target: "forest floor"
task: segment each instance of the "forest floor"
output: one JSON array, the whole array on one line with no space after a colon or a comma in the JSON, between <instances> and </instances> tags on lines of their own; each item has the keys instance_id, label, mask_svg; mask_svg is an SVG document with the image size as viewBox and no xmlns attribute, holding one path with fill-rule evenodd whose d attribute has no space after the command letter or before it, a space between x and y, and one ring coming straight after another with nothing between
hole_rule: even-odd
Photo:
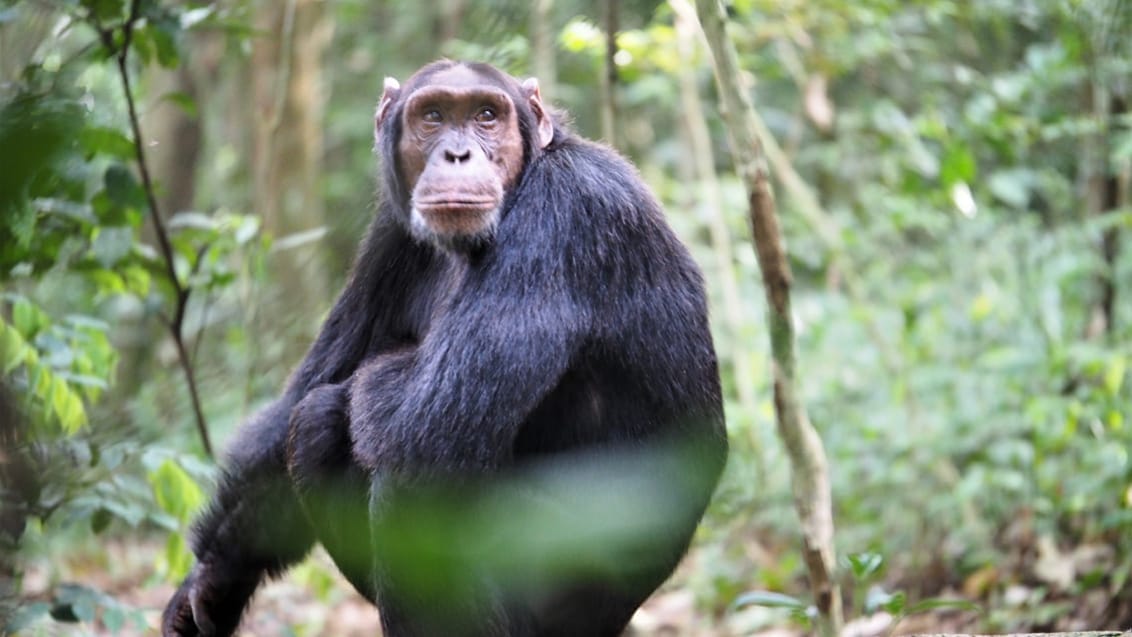
<instances>
[{"instance_id":1,"label":"forest floor","mask_svg":"<svg viewBox=\"0 0 1132 637\"><path fill-rule=\"evenodd\" d=\"M128 637L157 634L161 609L173 592L173 586L154 575L154 566L165 547L155 538L114 538L100 545L68 553L62 561L32 563L27 566L24 589L30 596L45 595L51 582L73 582L101 591L131 610L125 627L111 630L101 623L72 628L58 623L38 635L110 635ZM242 625L241 637L297 636L302 637L371 637L380 633L378 613L347 584L321 550L282 579L269 583L257 595ZM709 637L739 635L755 637L800 637L808 633L782 610L756 607L728 613L725 618L711 617L696 607L693 593L686 585L686 576L680 571L638 611L630 627L632 637ZM884 612L850 620L845 637L863 637L972 632L979 630L980 618L975 612L942 609L909 616L896 621ZM1094 601L1084 599L1063 601L1059 620L1045 629L1058 630L1100 628L1088 625L1088 616L1095 616ZM1017 625L1018 630L1033 630L1043 626ZM694 551L685 562L686 567L697 559Z\"/></svg>"},{"instance_id":2,"label":"forest floor","mask_svg":"<svg viewBox=\"0 0 1132 637\"><path fill-rule=\"evenodd\" d=\"M58 623L43 632L49 635L89 635L123 637L137 637L158 634L161 609L173 592L173 586L155 577L154 568L164 547L157 539L135 538L115 538L97 547L72 552L50 565L44 562L28 564L25 579L25 592L32 597L44 597L52 579L80 584L103 592L134 611L125 627L111 630L101 623L71 627ZM242 624L240 637L271 637L285 635L320 637L372 637L381 633L377 611L355 592L336 570L324 552L318 550L311 558L282 578L266 585L258 593ZM697 612L691 591L682 585L682 575L678 574L634 616L631 635L635 637L706 636L732 634ZM802 630L785 626L761 632L764 637L795 637L803 634Z\"/></svg>"}]
</instances>

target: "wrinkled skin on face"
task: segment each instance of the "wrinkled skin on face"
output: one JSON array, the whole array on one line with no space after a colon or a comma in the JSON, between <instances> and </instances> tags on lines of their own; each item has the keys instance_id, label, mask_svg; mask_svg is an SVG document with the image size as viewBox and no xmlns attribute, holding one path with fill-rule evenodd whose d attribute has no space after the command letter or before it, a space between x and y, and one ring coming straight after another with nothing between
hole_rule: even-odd
<instances>
[{"instance_id":1,"label":"wrinkled skin on face","mask_svg":"<svg viewBox=\"0 0 1132 637\"><path fill-rule=\"evenodd\" d=\"M410 229L415 237L450 249L480 245L490 240L499 219L506 194L514 187L524 168L524 148L516 105L507 92L486 82L473 70L463 66L455 66L439 73L427 84L404 96L404 107L401 111L401 135L396 151L400 173L410 194ZM538 124L539 146L546 147L553 134L552 124L542 105L537 82L530 79L521 86ZM402 97L396 81L388 80L378 113L378 125L389 115L391 102Z\"/></svg>"}]
</instances>

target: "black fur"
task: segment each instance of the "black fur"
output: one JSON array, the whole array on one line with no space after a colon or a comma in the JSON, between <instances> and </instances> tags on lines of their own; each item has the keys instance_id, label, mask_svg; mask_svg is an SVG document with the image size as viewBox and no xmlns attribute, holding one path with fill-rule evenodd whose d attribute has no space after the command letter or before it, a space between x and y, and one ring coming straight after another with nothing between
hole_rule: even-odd
<instances>
[{"instance_id":1,"label":"black fur","mask_svg":"<svg viewBox=\"0 0 1132 637\"><path fill-rule=\"evenodd\" d=\"M165 634L206 634L197 625L211 623L218 635L232 634L257 583L302 558L315 540L322 542L358 590L381 607L385 635L551 636L619 635L636 608L675 568L708 501L726 454L718 371L708 325L702 277L633 167L607 148L580 139L556 124L553 141L543 150L535 143L537 123L517 81L489 66L472 65L486 81L507 91L517 106L527 162L519 182L508 195L492 242L465 252L450 252L411 239L408 229L408 193L396 162L403 99L451 61L423 68L405 84L382 128L378 146L384 162L380 208L347 284L315 342L279 400L246 425L232 447L217 496L196 527L193 548L199 562L165 611ZM677 520L649 542L650 556L624 555L620 572L566 581L535 599L488 583L466 601L459 629L401 602L395 583L383 576L382 552L397 549L367 542L386 516L396 516L389 493L425 483L491 485L490 478L605 451L636 451L677 441L702 449L698 476L678 477L662 462L641 461L639 474L678 493L683 506Z\"/></svg>"}]
</instances>

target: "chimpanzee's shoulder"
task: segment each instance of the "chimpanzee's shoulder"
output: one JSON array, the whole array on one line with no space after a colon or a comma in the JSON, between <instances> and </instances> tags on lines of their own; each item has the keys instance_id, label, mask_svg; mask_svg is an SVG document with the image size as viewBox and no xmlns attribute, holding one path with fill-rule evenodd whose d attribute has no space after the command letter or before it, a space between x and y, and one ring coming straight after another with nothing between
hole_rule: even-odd
<instances>
[{"instance_id":1,"label":"chimpanzee's shoulder","mask_svg":"<svg viewBox=\"0 0 1132 637\"><path fill-rule=\"evenodd\" d=\"M573 134L569 134L560 139L556 138L554 143L543 154L543 159L573 181L592 180L600 186L608 186L610 180L639 182L640 178L634 166L616 151L607 145L589 140Z\"/></svg>"},{"instance_id":2,"label":"chimpanzee's shoulder","mask_svg":"<svg viewBox=\"0 0 1132 637\"><path fill-rule=\"evenodd\" d=\"M637 170L630 162L610 147L572 134L555 137L554 142L530 165L525 185L547 202L569 202L572 206L581 205L591 218L612 216L616 219L627 220L640 213L650 218L660 214L659 206Z\"/></svg>"}]
</instances>

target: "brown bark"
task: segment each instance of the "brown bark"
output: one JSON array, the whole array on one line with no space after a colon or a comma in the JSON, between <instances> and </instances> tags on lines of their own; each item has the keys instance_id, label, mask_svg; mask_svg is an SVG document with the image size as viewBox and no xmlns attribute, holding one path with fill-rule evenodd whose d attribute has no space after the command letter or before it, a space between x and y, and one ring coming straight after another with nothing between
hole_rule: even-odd
<instances>
[{"instance_id":1,"label":"brown bark","mask_svg":"<svg viewBox=\"0 0 1132 637\"><path fill-rule=\"evenodd\" d=\"M334 28L328 5L322 0L287 0L279 2L262 0L256 3L255 26L263 35L255 39L249 67L251 103L249 128L252 132L250 149L254 195L253 207L263 220L264 230L276 239L322 229L326 219L320 187L323 155L323 116L326 91L322 72L323 60ZM329 301L326 268L316 245L303 245L274 253L271 268L282 285L275 299L267 299L268 317L280 315L270 309L275 305L286 306L289 318L308 321ZM304 346L301 340L294 340L296 351ZM286 358L297 352L282 352Z\"/></svg>"},{"instance_id":2,"label":"brown bark","mask_svg":"<svg viewBox=\"0 0 1132 637\"><path fill-rule=\"evenodd\" d=\"M1090 217L1099 217L1120 210L1127 201L1127 170L1122 171L1111 163L1111 140L1116 137L1117 123L1127 111L1127 104L1121 96L1102 83L1091 82L1086 85L1084 95L1085 108L1093 115L1098 124L1097 132L1082 139L1080 174L1084 186L1085 214ZM1103 229L1097 248L1104 268L1094 276L1095 296L1085 324L1085 337L1089 339L1103 338L1114 332L1117 289L1115 274L1120 245L1120 231L1115 224Z\"/></svg>"},{"instance_id":3,"label":"brown bark","mask_svg":"<svg viewBox=\"0 0 1132 637\"><path fill-rule=\"evenodd\" d=\"M284 2L259 2L255 24L265 35L256 39L252 55L252 83L255 133L252 160L255 172L256 209L264 218L265 229L277 235L310 229L324 221L323 207L317 187L323 151L322 123L325 91L322 85L322 61L333 28L325 14L325 3L320 0L288 0Z\"/></svg>"},{"instance_id":4,"label":"brown bark","mask_svg":"<svg viewBox=\"0 0 1132 637\"><path fill-rule=\"evenodd\" d=\"M152 151L150 155L155 177L162 186L159 201L162 210L171 215L194 209L197 169L203 142L203 132L199 115L187 113L184 108L165 97L173 93L181 93L197 101L196 83L187 65L172 71L158 71L153 78L150 92L157 101L147 112L143 118L143 124L148 136Z\"/></svg>"},{"instance_id":5,"label":"brown bark","mask_svg":"<svg viewBox=\"0 0 1132 637\"><path fill-rule=\"evenodd\" d=\"M802 525L803 552L818 613L818 630L824 637L833 637L839 633L843 623L840 590L834 575L836 564L833 543L832 499L825 453L820 438L810 422L798 395L793 320L790 302L791 272L777 217L766 158L755 124L755 112L747 91L743 86L735 49L726 32L726 15L719 0L696 0L697 11L711 49L722 111L730 137L733 157L748 190L750 223L767 298L774 373L774 398L778 431L791 460L794 502ZM685 4L680 0L672 0L673 7Z\"/></svg>"},{"instance_id":6,"label":"brown bark","mask_svg":"<svg viewBox=\"0 0 1132 637\"><path fill-rule=\"evenodd\" d=\"M708 218L708 226L716 262L716 268L724 319L725 337L729 343L739 343L745 319L734 263L731 234L724 211L714 161L711 139L697 84L697 64L690 63L683 66L679 77L682 113L691 153L694 158L694 172L689 176L700 184L699 198ZM755 390L755 376L750 357L740 348L732 347L731 360L739 402L745 414L754 414L757 409L757 396ZM681 58L690 61L696 59L698 51L698 24L691 12L683 12L676 15L677 42ZM762 477L763 463L761 443L752 428L748 428L751 448L756 458L757 476Z\"/></svg>"},{"instance_id":7,"label":"brown bark","mask_svg":"<svg viewBox=\"0 0 1132 637\"><path fill-rule=\"evenodd\" d=\"M21 600L19 596L22 570L18 552L28 519L39 499L40 483L39 472L26 454L27 436L27 424L24 419L15 396L6 385L0 382L0 626L4 626L12 615L20 606Z\"/></svg>"},{"instance_id":8,"label":"brown bark","mask_svg":"<svg viewBox=\"0 0 1132 637\"><path fill-rule=\"evenodd\" d=\"M1103 230L1099 248L1104 266L1104 271L1097 276L1098 296L1095 309L1099 331L1107 336L1115 332L1117 286L1115 276L1120 249L1120 228L1114 224ZM1127 171L1120 171L1108 161L1111 152L1106 152L1103 172L1099 178L1100 203L1096 214L1112 214L1120 210L1128 201L1128 178ZM1106 128L1111 131L1127 112L1127 104L1120 95L1112 95L1109 100ZM1106 142L1104 146L1107 151L1111 150L1108 140L1114 139L1115 135L1110 134L1105 136Z\"/></svg>"},{"instance_id":9,"label":"brown bark","mask_svg":"<svg viewBox=\"0 0 1132 637\"><path fill-rule=\"evenodd\" d=\"M555 43L554 4L553 0L534 0L531 11L531 36L532 42L533 72L539 81L542 98L545 102L552 102L556 83Z\"/></svg>"}]
</instances>

